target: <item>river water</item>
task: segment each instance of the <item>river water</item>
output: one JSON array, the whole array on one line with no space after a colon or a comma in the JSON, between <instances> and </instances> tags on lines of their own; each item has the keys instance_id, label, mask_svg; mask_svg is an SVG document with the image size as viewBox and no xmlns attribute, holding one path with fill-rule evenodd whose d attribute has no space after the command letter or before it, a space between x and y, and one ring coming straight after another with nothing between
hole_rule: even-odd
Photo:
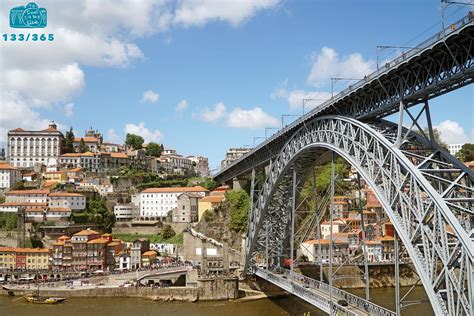
<instances>
[{"instance_id":1,"label":"river water","mask_svg":"<svg viewBox=\"0 0 474 316\"><path fill-rule=\"evenodd\" d=\"M309 312L311 316L327 315L314 307L293 296L289 296L271 299L264 299L252 301L238 302L229 301L188 303L182 302L156 302L144 299L96 298L87 299L81 298L71 298L63 303L56 305L40 305L27 303L22 299L0 296L0 316L57 316L135 316L168 315L179 316L183 315L202 316L222 316L241 315L245 316L270 315L302 315ZM392 309L394 308L394 288L389 288L371 289L372 301ZM427 316L433 314L429 302L427 302L422 304L411 306L401 311L404 316ZM422 287L417 287L410 296L410 300L419 299L427 299ZM363 295L363 290L354 290L357 295ZM402 295L408 289L402 289Z\"/></svg>"}]
</instances>

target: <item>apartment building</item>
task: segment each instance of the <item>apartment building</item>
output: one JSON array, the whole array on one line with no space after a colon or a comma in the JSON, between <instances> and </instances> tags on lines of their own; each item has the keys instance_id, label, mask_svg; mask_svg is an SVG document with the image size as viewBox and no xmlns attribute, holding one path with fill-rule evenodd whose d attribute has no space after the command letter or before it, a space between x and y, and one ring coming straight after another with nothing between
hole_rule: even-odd
<instances>
[{"instance_id":1,"label":"apartment building","mask_svg":"<svg viewBox=\"0 0 474 316\"><path fill-rule=\"evenodd\" d=\"M177 207L178 201L178 196L184 193L194 193L202 197L207 196L208 190L200 186L195 186L193 187L179 187L157 188L150 188L145 190L140 193L140 216L142 219L159 218L163 218L167 216L167 213Z\"/></svg>"},{"instance_id":2,"label":"apartment building","mask_svg":"<svg viewBox=\"0 0 474 316\"><path fill-rule=\"evenodd\" d=\"M57 125L53 122L46 129L38 131L29 131L19 128L8 131L8 161L12 166L22 168L31 168L39 163L44 165L51 164L55 164L62 152L64 137L62 133L57 130Z\"/></svg>"},{"instance_id":3,"label":"apartment building","mask_svg":"<svg viewBox=\"0 0 474 316\"><path fill-rule=\"evenodd\" d=\"M0 162L0 190L3 191L8 190L16 183L22 180L21 172L18 168L14 167L9 164Z\"/></svg>"}]
</instances>

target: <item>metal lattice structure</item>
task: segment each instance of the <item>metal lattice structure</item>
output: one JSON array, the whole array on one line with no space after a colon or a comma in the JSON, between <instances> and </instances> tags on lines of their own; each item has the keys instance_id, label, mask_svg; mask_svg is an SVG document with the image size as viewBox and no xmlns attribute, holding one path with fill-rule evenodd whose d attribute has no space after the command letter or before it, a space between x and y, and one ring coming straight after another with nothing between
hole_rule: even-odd
<instances>
[{"instance_id":1,"label":"metal lattice structure","mask_svg":"<svg viewBox=\"0 0 474 316\"><path fill-rule=\"evenodd\" d=\"M250 214L248 238L246 244L246 258L245 269L249 268L255 256L267 258L269 269L279 266L281 258L288 257L288 247L290 232L292 203L294 210L295 197L289 204L288 197L294 196L295 188L302 185L302 181L297 182L325 152L333 151L353 165L372 188L392 222L412 261L421 280L436 314L441 315L472 315L474 303L473 282L474 243L470 236L473 232L472 204L474 193L474 175L443 150L407 129L402 132L404 140L399 149L396 145L398 129L396 125L383 121L372 122L371 126L356 120L339 116L324 116L308 122L293 135L273 162L260 194L256 198Z\"/></svg>"}]
</instances>

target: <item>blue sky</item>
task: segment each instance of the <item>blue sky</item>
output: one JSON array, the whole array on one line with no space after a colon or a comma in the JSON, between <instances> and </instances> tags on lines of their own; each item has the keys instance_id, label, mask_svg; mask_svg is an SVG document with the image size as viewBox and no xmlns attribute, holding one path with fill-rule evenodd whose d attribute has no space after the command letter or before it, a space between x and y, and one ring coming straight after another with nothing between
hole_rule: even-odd
<instances>
[{"instance_id":1,"label":"blue sky","mask_svg":"<svg viewBox=\"0 0 474 316\"><path fill-rule=\"evenodd\" d=\"M338 76L361 77L375 67L376 45L415 45L440 30L440 1L322 1L316 0L280 1L274 0L226 2L222 0L184 1L175 2L147 1L139 4L126 1L93 1L37 1L38 5L48 8L48 26L45 30L56 34L54 43L1 43L0 67L4 68L0 80L3 88L0 117L0 133L15 127L38 128L49 120L55 120L64 128L72 126L79 136L90 126L100 130L108 141L121 141L128 130L141 133L150 141L162 142L166 148L175 148L179 153L208 156L212 168L216 168L228 147L252 145L254 136L265 136L265 126L278 127L281 114L300 114L302 97L325 98L330 94L330 77ZM469 86L432 101L432 117L446 141L473 141L473 87ZM449 22L467 13L467 7L452 5L446 10ZM23 4L19 1L5 1L0 6L2 20L12 6ZM381 59L396 57L399 51L389 50L383 52ZM1 33L13 31L4 22L0 22ZM341 81L335 88L342 89L349 83ZM103 14L108 5L115 7Z\"/></svg>"}]
</instances>

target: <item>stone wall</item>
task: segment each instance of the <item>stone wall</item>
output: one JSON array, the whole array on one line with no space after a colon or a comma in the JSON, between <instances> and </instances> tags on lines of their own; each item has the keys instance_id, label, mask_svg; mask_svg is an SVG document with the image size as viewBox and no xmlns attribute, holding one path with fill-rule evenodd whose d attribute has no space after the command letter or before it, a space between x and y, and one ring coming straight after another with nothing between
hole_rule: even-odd
<instances>
[{"instance_id":1,"label":"stone wall","mask_svg":"<svg viewBox=\"0 0 474 316\"><path fill-rule=\"evenodd\" d=\"M69 289L40 289L40 296L73 297L85 297L89 298L98 297L136 297L167 301L186 301L209 300L224 300L235 299L239 297L238 282L238 278L215 278L211 279L198 279L198 287L179 287L157 288L141 287L137 288L133 287L102 287L88 288L84 289L80 288L71 290ZM18 290L13 289L15 296L20 296L32 293L30 289ZM7 291L0 289L0 295L8 295Z\"/></svg>"}]
</instances>

